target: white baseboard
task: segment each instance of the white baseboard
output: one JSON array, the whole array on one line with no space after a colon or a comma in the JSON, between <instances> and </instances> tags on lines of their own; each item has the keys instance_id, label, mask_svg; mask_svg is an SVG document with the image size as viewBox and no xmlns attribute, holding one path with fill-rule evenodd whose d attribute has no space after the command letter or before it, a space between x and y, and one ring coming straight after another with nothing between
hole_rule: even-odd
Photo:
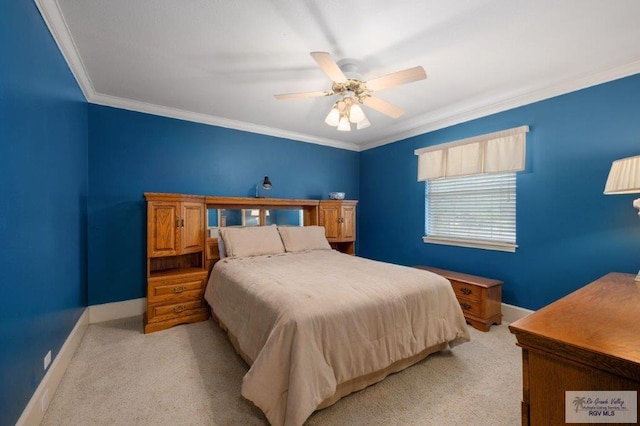
<instances>
[{"instance_id":1,"label":"white baseboard","mask_svg":"<svg viewBox=\"0 0 640 426\"><path fill-rule=\"evenodd\" d=\"M40 424L58 386L65 372L83 337L89 322L89 314L88 309L85 309L54 359L47 372L34 393L22 414L18 420L15 426L36 426ZM47 397L43 399L46 392Z\"/></svg>"},{"instance_id":2,"label":"white baseboard","mask_svg":"<svg viewBox=\"0 0 640 426\"><path fill-rule=\"evenodd\" d=\"M139 298L119 302L107 303L88 307L89 311L89 322L90 324L124 318L140 315L146 311L146 298Z\"/></svg>"},{"instance_id":3,"label":"white baseboard","mask_svg":"<svg viewBox=\"0 0 640 426\"><path fill-rule=\"evenodd\" d=\"M529 315L535 311L503 303L502 302L502 307L503 321L509 324L525 317Z\"/></svg>"}]
</instances>

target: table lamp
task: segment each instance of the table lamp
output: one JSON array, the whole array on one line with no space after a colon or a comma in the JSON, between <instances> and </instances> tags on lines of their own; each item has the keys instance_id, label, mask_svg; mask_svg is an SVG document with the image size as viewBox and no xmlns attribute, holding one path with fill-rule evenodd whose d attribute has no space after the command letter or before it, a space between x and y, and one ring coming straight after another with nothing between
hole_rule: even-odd
<instances>
[{"instance_id":1,"label":"table lamp","mask_svg":"<svg viewBox=\"0 0 640 426\"><path fill-rule=\"evenodd\" d=\"M640 193L640 155L638 156L630 157L614 161L611 167L605 187L604 194L608 195L615 194L623 194ZM633 206L638 209L640 214L640 198L633 200ZM640 282L640 271L634 280Z\"/></svg>"},{"instance_id":2,"label":"table lamp","mask_svg":"<svg viewBox=\"0 0 640 426\"><path fill-rule=\"evenodd\" d=\"M626 158L614 161L612 164L605 187L604 194L608 195L613 194L623 194L640 193L640 155L632 157ZM640 198L633 201L633 206L640 210Z\"/></svg>"},{"instance_id":3,"label":"table lamp","mask_svg":"<svg viewBox=\"0 0 640 426\"><path fill-rule=\"evenodd\" d=\"M268 190L272 188L272 184L268 176L265 176L264 179L261 184L260 183L256 184L256 190L255 197L258 198L262 198L260 195L259 191L260 185L265 189Z\"/></svg>"}]
</instances>

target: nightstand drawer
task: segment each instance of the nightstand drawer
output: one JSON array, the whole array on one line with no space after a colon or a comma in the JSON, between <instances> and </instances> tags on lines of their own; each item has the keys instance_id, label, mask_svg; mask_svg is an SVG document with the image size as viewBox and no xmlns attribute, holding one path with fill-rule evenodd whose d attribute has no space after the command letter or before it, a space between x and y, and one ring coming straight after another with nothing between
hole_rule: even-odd
<instances>
[{"instance_id":1,"label":"nightstand drawer","mask_svg":"<svg viewBox=\"0 0 640 426\"><path fill-rule=\"evenodd\" d=\"M167 301L176 301L192 299L198 299L202 297L204 290L206 278L206 273L195 274L191 277L186 277L162 279L157 279L149 280L149 284L147 297L149 304Z\"/></svg>"},{"instance_id":2,"label":"nightstand drawer","mask_svg":"<svg viewBox=\"0 0 640 426\"><path fill-rule=\"evenodd\" d=\"M183 316L187 316L204 312L206 308L204 300L200 299L194 300L169 304L153 305L149 305L147 309L147 318L148 322L163 321Z\"/></svg>"},{"instance_id":3,"label":"nightstand drawer","mask_svg":"<svg viewBox=\"0 0 640 426\"><path fill-rule=\"evenodd\" d=\"M463 298L477 301L481 301L481 296L482 288L478 287L479 286L469 284L464 282L460 282L453 279L449 279L453 288L457 298L459 299Z\"/></svg>"},{"instance_id":4,"label":"nightstand drawer","mask_svg":"<svg viewBox=\"0 0 640 426\"><path fill-rule=\"evenodd\" d=\"M477 301L466 299L458 299L461 308L464 314L467 315L481 316L482 312L482 301Z\"/></svg>"}]
</instances>

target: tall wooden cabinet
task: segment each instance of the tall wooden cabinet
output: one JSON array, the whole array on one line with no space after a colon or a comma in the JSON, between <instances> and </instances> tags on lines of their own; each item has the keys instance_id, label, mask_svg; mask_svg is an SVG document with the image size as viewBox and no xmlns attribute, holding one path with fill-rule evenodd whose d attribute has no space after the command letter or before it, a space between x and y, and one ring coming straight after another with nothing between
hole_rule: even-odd
<instances>
[{"instance_id":1,"label":"tall wooden cabinet","mask_svg":"<svg viewBox=\"0 0 640 426\"><path fill-rule=\"evenodd\" d=\"M357 201L353 200L321 200L319 206L319 225L324 226L327 239L333 248L339 251L349 254L355 254L356 228L356 209Z\"/></svg>"},{"instance_id":2,"label":"tall wooden cabinet","mask_svg":"<svg viewBox=\"0 0 640 426\"><path fill-rule=\"evenodd\" d=\"M177 324L200 321L209 318L209 311L203 298L207 275L205 264L205 238L206 220L205 197L174 194L144 193L147 203L147 307L144 319L144 329L145 333L161 330Z\"/></svg>"}]
</instances>

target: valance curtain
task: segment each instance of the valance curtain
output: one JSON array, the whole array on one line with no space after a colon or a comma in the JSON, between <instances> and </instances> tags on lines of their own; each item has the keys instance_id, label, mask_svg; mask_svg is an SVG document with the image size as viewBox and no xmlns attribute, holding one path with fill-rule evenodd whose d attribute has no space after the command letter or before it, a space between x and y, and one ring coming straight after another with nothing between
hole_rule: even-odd
<instances>
[{"instance_id":1,"label":"valance curtain","mask_svg":"<svg viewBox=\"0 0 640 426\"><path fill-rule=\"evenodd\" d=\"M425 181L448 177L470 176L474 175L516 172L524 170L525 164L526 142L526 134L529 130L529 126L520 127L443 144L419 149L414 151L418 158L418 181Z\"/></svg>"}]
</instances>

